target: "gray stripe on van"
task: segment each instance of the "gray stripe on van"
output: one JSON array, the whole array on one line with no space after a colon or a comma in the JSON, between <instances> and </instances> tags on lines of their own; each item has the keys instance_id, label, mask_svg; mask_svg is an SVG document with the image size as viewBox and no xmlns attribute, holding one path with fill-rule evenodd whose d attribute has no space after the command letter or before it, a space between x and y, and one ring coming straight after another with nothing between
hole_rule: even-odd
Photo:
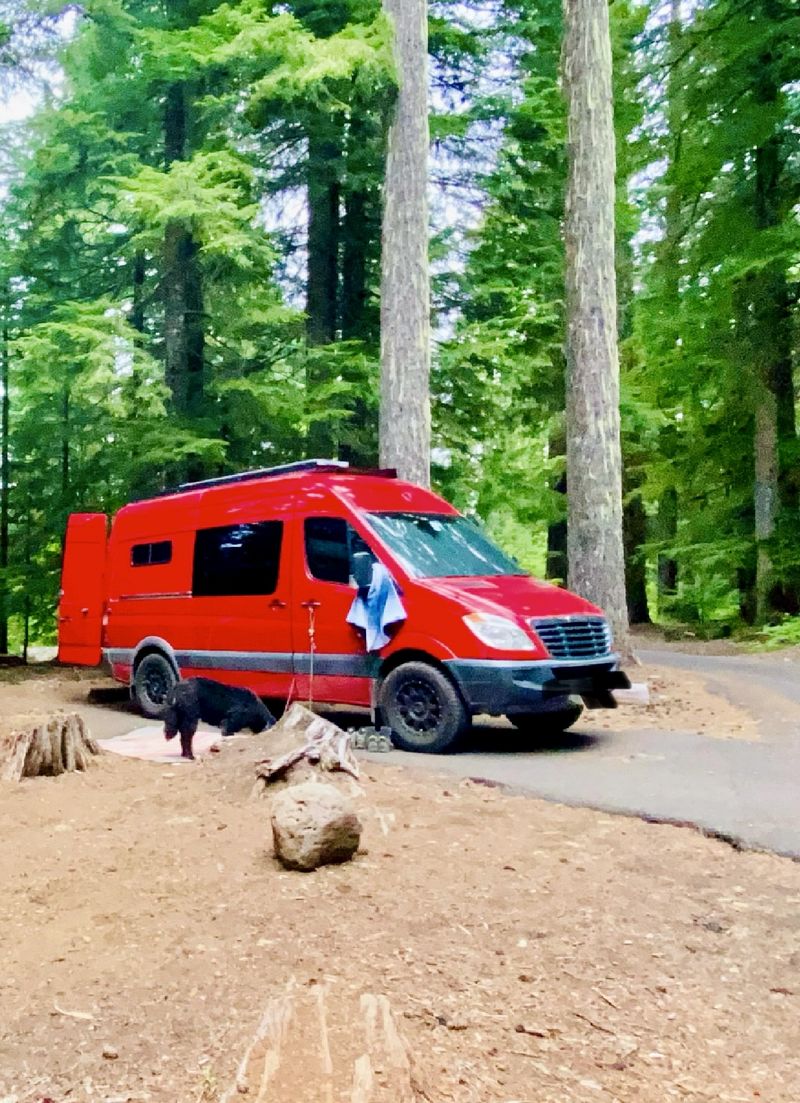
<instances>
[{"instance_id":1,"label":"gray stripe on van","mask_svg":"<svg viewBox=\"0 0 800 1103\"><path fill-rule=\"evenodd\" d=\"M173 652L180 668L201 670L228 670L275 673L309 673L312 661L311 653L222 651L191 650ZM377 656L348 654L317 654L313 655L313 667L315 675L326 676L370 677L376 675L381 660ZM106 649L105 658L112 664L131 665L135 653L134 649Z\"/></svg>"}]
</instances>

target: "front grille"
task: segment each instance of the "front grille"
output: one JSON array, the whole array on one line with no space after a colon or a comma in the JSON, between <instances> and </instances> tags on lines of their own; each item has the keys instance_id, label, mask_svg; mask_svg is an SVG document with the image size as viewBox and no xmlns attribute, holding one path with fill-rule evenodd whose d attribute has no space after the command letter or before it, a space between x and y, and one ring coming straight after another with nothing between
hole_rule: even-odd
<instances>
[{"instance_id":1,"label":"front grille","mask_svg":"<svg viewBox=\"0 0 800 1103\"><path fill-rule=\"evenodd\" d=\"M531 618L530 624L542 642L554 658L565 660L578 660L607 656L611 649L611 632L607 621L601 617L569 617L567 618Z\"/></svg>"}]
</instances>

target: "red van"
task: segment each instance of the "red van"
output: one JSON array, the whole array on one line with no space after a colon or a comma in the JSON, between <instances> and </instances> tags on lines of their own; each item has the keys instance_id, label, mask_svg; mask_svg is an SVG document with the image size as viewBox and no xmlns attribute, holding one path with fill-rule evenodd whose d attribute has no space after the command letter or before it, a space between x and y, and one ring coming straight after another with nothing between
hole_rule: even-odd
<instances>
[{"instance_id":1,"label":"red van","mask_svg":"<svg viewBox=\"0 0 800 1103\"><path fill-rule=\"evenodd\" d=\"M92 666L105 659L116 679L130 685L132 696L145 717L159 717L168 690L178 678L202 675L249 688L265 698L295 699L375 708L401 748L437 753L455 745L476 714L504 715L519 728L538 734L564 730L577 720L583 707L615 707L612 689L629 685L613 651L609 625L600 610L568 591L532 578L490 541L475 525L434 493L397 479L391 471L358 471L335 461L308 461L181 486L177 491L125 506L114 516L109 533L105 514L72 514L67 527L59 615L59 660ZM406 614L379 651L367 653L364 633L347 622L349 612L375 561L389 572Z\"/></svg>"}]
</instances>

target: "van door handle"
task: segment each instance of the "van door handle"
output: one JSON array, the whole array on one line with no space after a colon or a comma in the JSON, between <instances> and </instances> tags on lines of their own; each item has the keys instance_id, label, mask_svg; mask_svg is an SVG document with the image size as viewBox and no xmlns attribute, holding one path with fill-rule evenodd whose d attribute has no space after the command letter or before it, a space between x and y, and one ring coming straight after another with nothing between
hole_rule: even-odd
<instances>
[{"instance_id":1,"label":"van door handle","mask_svg":"<svg viewBox=\"0 0 800 1103\"><path fill-rule=\"evenodd\" d=\"M280 599L274 599L269 603L269 608L272 609L277 610L286 608L286 602Z\"/></svg>"},{"instance_id":2,"label":"van door handle","mask_svg":"<svg viewBox=\"0 0 800 1103\"><path fill-rule=\"evenodd\" d=\"M301 607L308 609L315 609L319 607L321 603L319 601L312 599L305 601L301 602Z\"/></svg>"}]
</instances>

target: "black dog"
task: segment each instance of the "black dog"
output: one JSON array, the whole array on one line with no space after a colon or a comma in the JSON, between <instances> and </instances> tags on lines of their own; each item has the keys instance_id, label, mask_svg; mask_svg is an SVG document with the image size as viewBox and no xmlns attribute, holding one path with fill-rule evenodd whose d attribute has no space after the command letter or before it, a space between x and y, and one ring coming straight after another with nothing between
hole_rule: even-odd
<instances>
[{"instance_id":1,"label":"black dog","mask_svg":"<svg viewBox=\"0 0 800 1103\"><path fill-rule=\"evenodd\" d=\"M168 695L164 734L167 740L171 740L180 732L182 757L194 760L192 741L200 721L219 726L222 736L229 736L244 728L248 728L256 734L275 724L275 719L259 698L251 690L231 686L202 677L196 677L177 683Z\"/></svg>"}]
</instances>

